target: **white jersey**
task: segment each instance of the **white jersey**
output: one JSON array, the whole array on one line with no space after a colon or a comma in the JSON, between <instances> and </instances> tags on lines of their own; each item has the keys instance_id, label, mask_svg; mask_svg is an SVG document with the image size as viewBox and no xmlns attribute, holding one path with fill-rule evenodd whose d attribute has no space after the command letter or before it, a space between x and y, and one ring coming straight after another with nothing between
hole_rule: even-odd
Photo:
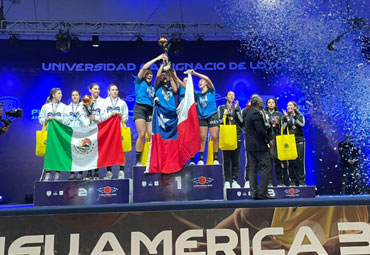
<instances>
[{"instance_id":1,"label":"white jersey","mask_svg":"<svg viewBox=\"0 0 370 255\"><path fill-rule=\"evenodd\" d=\"M63 117L66 105L64 103L58 102L60 103L54 103L51 102L44 104L42 107L38 118L41 125L42 125L45 123L45 119L49 117L55 117L55 119L61 122L63 122Z\"/></svg>"},{"instance_id":2,"label":"white jersey","mask_svg":"<svg viewBox=\"0 0 370 255\"><path fill-rule=\"evenodd\" d=\"M128 118L128 108L126 102L118 97L116 99L110 98L112 97L107 97L104 101L104 113L103 120L107 119L112 116L113 111L114 112L123 114L122 115L122 121L127 122Z\"/></svg>"},{"instance_id":3,"label":"white jersey","mask_svg":"<svg viewBox=\"0 0 370 255\"><path fill-rule=\"evenodd\" d=\"M77 104L71 103L65 107L65 109L63 117L63 123L71 127L85 127L89 125L90 121L86 115L83 104L81 102Z\"/></svg>"},{"instance_id":4,"label":"white jersey","mask_svg":"<svg viewBox=\"0 0 370 255\"><path fill-rule=\"evenodd\" d=\"M93 100L92 105L88 107L84 106L83 107L85 111L87 117L89 118L90 115L94 115L95 116L95 120L88 120L90 121L90 125L93 125L98 123L102 121L103 120L102 118L104 115L104 99L100 97L99 97L95 100Z\"/></svg>"}]
</instances>

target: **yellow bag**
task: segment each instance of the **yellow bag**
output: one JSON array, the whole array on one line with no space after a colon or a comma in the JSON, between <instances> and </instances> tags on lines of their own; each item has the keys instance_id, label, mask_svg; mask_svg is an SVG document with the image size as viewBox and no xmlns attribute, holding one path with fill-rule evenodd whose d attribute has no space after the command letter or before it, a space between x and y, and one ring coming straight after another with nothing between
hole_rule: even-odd
<instances>
[{"instance_id":1,"label":"yellow bag","mask_svg":"<svg viewBox=\"0 0 370 255\"><path fill-rule=\"evenodd\" d=\"M140 162L141 162L143 166L146 166L147 164L148 156L149 152L150 142L148 135L146 133L146 140L144 145L143 150L141 154Z\"/></svg>"},{"instance_id":2,"label":"yellow bag","mask_svg":"<svg viewBox=\"0 0 370 255\"><path fill-rule=\"evenodd\" d=\"M296 143L294 134L289 134L289 128L287 128L287 135L283 135L283 124L281 130L281 135L276 136L276 141L277 153L278 159L282 161L289 160L293 160L297 159L298 156Z\"/></svg>"},{"instance_id":3,"label":"yellow bag","mask_svg":"<svg viewBox=\"0 0 370 255\"><path fill-rule=\"evenodd\" d=\"M209 165L213 165L214 158L213 155L213 142L209 137L208 142L207 157L207 163L205 164Z\"/></svg>"},{"instance_id":4,"label":"yellow bag","mask_svg":"<svg viewBox=\"0 0 370 255\"><path fill-rule=\"evenodd\" d=\"M237 130L236 125L231 125L233 124L226 125L226 115L224 115L223 120L224 125L220 125L220 131L219 144L219 148L222 150L233 150L237 149Z\"/></svg>"},{"instance_id":5,"label":"yellow bag","mask_svg":"<svg viewBox=\"0 0 370 255\"><path fill-rule=\"evenodd\" d=\"M126 123L122 122L123 123L123 127L121 129L122 144L123 150L124 152L128 152L132 150L132 146L131 133L130 127L125 126L125 124Z\"/></svg>"},{"instance_id":6,"label":"yellow bag","mask_svg":"<svg viewBox=\"0 0 370 255\"><path fill-rule=\"evenodd\" d=\"M43 127L41 131L36 131L36 151L35 155L40 157L45 156L46 149L47 137L47 132L45 129L45 124L43 124Z\"/></svg>"}]
</instances>

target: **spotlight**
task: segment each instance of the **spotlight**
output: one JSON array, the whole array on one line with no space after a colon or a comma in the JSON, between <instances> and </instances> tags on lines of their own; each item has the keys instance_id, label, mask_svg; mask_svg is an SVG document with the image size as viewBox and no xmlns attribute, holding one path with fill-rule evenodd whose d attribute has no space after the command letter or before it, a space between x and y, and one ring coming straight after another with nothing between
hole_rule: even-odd
<instances>
[{"instance_id":1,"label":"spotlight","mask_svg":"<svg viewBox=\"0 0 370 255\"><path fill-rule=\"evenodd\" d=\"M141 36L137 36L137 37L136 41L135 41L138 46L141 46L142 45L144 41Z\"/></svg>"},{"instance_id":2,"label":"spotlight","mask_svg":"<svg viewBox=\"0 0 370 255\"><path fill-rule=\"evenodd\" d=\"M73 47L77 48L78 47L82 44L81 43L80 39L76 36L75 35L72 39L72 43Z\"/></svg>"},{"instance_id":3,"label":"spotlight","mask_svg":"<svg viewBox=\"0 0 370 255\"><path fill-rule=\"evenodd\" d=\"M204 40L200 35L197 40L197 44L200 45L202 45L204 41Z\"/></svg>"},{"instance_id":4,"label":"spotlight","mask_svg":"<svg viewBox=\"0 0 370 255\"><path fill-rule=\"evenodd\" d=\"M171 40L171 44L170 49L174 54L175 55L181 55L183 52L183 41L185 41L181 38L172 38Z\"/></svg>"},{"instance_id":5,"label":"spotlight","mask_svg":"<svg viewBox=\"0 0 370 255\"><path fill-rule=\"evenodd\" d=\"M5 200L4 196L0 194L0 204L5 202Z\"/></svg>"},{"instance_id":6,"label":"spotlight","mask_svg":"<svg viewBox=\"0 0 370 255\"><path fill-rule=\"evenodd\" d=\"M59 32L56 36L57 40L56 45L56 49L63 53L65 53L69 52L71 44L71 37L68 30L65 32L61 30L59 30Z\"/></svg>"},{"instance_id":7,"label":"spotlight","mask_svg":"<svg viewBox=\"0 0 370 255\"><path fill-rule=\"evenodd\" d=\"M96 48L99 47L99 36L97 35L93 35L92 38L92 46Z\"/></svg>"},{"instance_id":8,"label":"spotlight","mask_svg":"<svg viewBox=\"0 0 370 255\"><path fill-rule=\"evenodd\" d=\"M13 34L12 35L11 34L9 38L10 44L10 45L15 46L19 45L18 44L18 36Z\"/></svg>"}]
</instances>

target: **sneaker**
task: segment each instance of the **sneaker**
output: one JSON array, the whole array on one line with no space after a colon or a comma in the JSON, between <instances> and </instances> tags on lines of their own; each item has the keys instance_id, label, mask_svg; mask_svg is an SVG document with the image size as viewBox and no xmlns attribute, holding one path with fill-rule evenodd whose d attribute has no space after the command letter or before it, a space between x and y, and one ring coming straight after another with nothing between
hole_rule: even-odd
<instances>
[{"instance_id":1,"label":"sneaker","mask_svg":"<svg viewBox=\"0 0 370 255\"><path fill-rule=\"evenodd\" d=\"M273 186L272 182L271 184L270 182L268 185L269 188L272 188Z\"/></svg>"},{"instance_id":2,"label":"sneaker","mask_svg":"<svg viewBox=\"0 0 370 255\"><path fill-rule=\"evenodd\" d=\"M75 173L71 173L68 179L69 180L75 180Z\"/></svg>"},{"instance_id":3,"label":"sneaker","mask_svg":"<svg viewBox=\"0 0 370 255\"><path fill-rule=\"evenodd\" d=\"M244 188L250 188L250 184L249 181L246 181L244 185Z\"/></svg>"},{"instance_id":4,"label":"sneaker","mask_svg":"<svg viewBox=\"0 0 370 255\"><path fill-rule=\"evenodd\" d=\"M231 187L234 188L241 188L241 187L235 179L232 183Z\"/></svg>"},{"instance_id":5,"label":"sneaker","mask_svg":"<svg viewBox=\"0 0 370 255\"><path fill-rule=\"evenodd\" d=\"M143 166L143 165L140 161L136 163L136 166Z\"/></svg>"},{"instance_id":6,"label":"sneaker","mask_svg":"<svg viewBox=\"0 0 370 255\"><path fill-rule=\"evenodd\" d=\"M84 179L85 180L92 180L92 173L90 172L88 172Z\"/></svg>"},{"instance_id":7,"label":"sneaker","mask_svg":"<svg viewBox=\"0 0 370 255\"><path fill-rule=\"evenodd\" d=\"M203 160L199 160L197 165L204 165L204 161Z\"/></svg>"},{"instance_id":8,"label":"sneaker","mask_svg":"<svg viewBox=\"0 0 370 255\"><path fill-rule=\"evenodd\" d=\"M224 183L224 189L230 189L230 181L229 183L228 181Z\"/></svg>"},{"instance_id":9,"label":"sneaker","mask_svg":"<svg viewBox=\"0 0 370 255\"><path fill-rule=\"evenodd\" d=\"M214 160L213 163L215 165L219 165L220 164L218 160Z\"/></svg>"},{"instance_id":10,"label":"sneaker","mask_svg":"<svg viewBox=\"0 0 370 255\"><path fill-rule=\"evenodd\" d=\"M50 172L46 172L44 176L43 181L45 181L46 182L51 180L51 173Z\"/></svg>"},{"instance_id":11,"label":"sneaker","mask_svg":"<svg viewBox=\"0 0 370 255\"><path fill-rule=\"evenodd\" d=\"M83 178L82 173L78 173L77 178L76 176L76 180L82 180Z\"/></svg>"},{"instance_id":12,"label":"sneaker","mask_svg":"<svg viewBox=\"0 0 370 255\"><path fill-rule=\"evenodd\" d=\"M59 181L60 179L60 173L58 172L56 172L53 177L54 182L55 181Z\"/></svg>"},{"instance_id":13,"label":"sneaker","mask_svg":"<svg viewBox=\"0 0 370 255\"><path fill-rule=\"evenodd\" d=\"M107 171L106 176L105 175L104 180L108 180L112 179L113 176L112 171ZM95 175L94 178L95 180Z\"/></svg>"},{"instance_id":14,"label":"sneaker","mask_svg":"<svg viewBox=\"0 0 370 255\"><path fill-rule=\"evenodd\" d=\"M124 171L122 170L120 170L118 174L118 179L124 179L125 178L124 175Z\"/></svg>"},{"instance_id":15,"label":"sneaker","mask_svg":"<svg viewBox=\"0 0 370 255\"><path fill-rule=\"evenodd\" d=\"M99 180L99 172L95 172L94 175L93 179L95 180Z\"/></svg>"},{"instance_id":16,"label":"sneaker","mask_svg":"<svg viewBox=\"0 0 370 255\"><path fill-rule=\"evenodd\" d=\"M190 162L189 165L195 165L195 162Z\"/></svg>"}]
</instances>

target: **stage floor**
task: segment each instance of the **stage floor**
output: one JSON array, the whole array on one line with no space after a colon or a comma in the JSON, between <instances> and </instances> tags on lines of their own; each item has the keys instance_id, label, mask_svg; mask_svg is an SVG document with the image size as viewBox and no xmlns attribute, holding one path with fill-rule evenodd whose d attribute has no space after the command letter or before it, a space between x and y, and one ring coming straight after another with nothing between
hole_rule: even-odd
<instances>
[{"instance_id":1,"label":"stage floor","mask_svg":"<svg viewBox=\"0 0 370 255\"><path fill-rule=\"evenodd\" d=\"M10 204L0 205L0 216L38 215L65 214L77 214L100 213L132 212L141 211L159 211L182 210L196 210L213 209L236 208L264 208L287 207L323 206L341 206L370 205L370 195L356 195L354 196L319 196L312 198L261 200L215 201L191 201L155 202L141 203L119 204L80 206L46 206L36 207L31 204Z\"/></svg>"}]
</instances>

